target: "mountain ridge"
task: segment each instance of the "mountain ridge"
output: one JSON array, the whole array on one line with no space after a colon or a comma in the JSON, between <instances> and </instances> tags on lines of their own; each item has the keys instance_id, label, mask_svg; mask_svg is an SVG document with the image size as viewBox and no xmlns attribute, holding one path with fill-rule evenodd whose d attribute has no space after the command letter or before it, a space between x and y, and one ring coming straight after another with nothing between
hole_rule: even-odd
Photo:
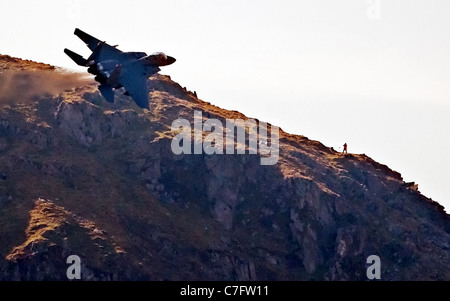
<instances>
[{"instance_id":1,"label":"mountain ridge","mask_svg":"<svg viewBox=\"0 0 450 301\"><path fill-rule=\"evenodd\" d=\"M102 100L95 83L75 80L72 88L63 85L57 95L42 91L26 100L16 98L0 108L0 213L1 219L0 280L66 280L66 257L73 253L82 258L82 279L97 280L366 280L367 257L376 254L382 259L382 280L450 280L449 263L450 220L442 206L421 194L412 183L405 183L399 173L363 154L343 155L317 141L279 130L279 162L272 166L260 166L259 155L174 155L170 145L175 134L171 129L172 121L183 118L193 123L194 111L202 111L205 118L248 120L246 116L236 111L225 110L197 98L197 94L187 90L164 74L149 78L150 111L139 109L125 96L116 93L116 101L113 105ZM11 71L58 72L56 67L0 55L0 74ZM29 73L26 84L32 87L35 73ZM38 76L53 81L58 77Z\"/></svg>"}]
</instances>

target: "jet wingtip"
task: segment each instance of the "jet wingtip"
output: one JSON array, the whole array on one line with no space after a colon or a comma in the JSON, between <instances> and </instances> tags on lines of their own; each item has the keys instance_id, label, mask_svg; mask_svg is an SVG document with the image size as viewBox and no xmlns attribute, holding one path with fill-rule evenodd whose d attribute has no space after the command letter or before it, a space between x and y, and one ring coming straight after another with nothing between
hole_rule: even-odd
<instances>
[{"instance_id":1,"label":"jet wingtip","mask_svg":"<svg viewBox=\"0 0 450 301\"><path fill-rule=\"evenodd\" d=\"M146 97L142 96L141 97L132 95L133 94L128 93L129 95L136 104L139 107L143 109L148 109L149 111L149 98L147 94Z\"/></svg>"},{"instance_id":2,"label":"jet wingtip","mask_svg":"<svg viewBox=\"0 0 450 301\"><path fill-rule=\"evenodd\" d=\"M131 96L131 97L138 107L142 108L143 109L148 109L149 111L149 100L147 99L141 99L133 98L133 96Z\"/></svg>"}]
</instances>

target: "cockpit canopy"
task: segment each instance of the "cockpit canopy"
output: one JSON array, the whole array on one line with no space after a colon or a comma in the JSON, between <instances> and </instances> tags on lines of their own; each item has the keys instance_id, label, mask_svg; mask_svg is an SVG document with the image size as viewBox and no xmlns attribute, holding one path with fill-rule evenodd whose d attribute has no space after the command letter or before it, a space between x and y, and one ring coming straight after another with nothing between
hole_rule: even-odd
<instances>
[{"instance_id":1,"label":"cockpit canopy","mask_svg":"<svg viewBox=\"0 0 450 301\"><path fill-rule=\"evenodd\" d=\"M162 52L156 52L142 59L144 59L146 63L146 64L157 67L158 66L165 66L173 63L176 60L173 58L168 56Z\"/></svg>"},{"instance_id":2,"label":"cockpit canopy","mask_svg":"<svg viewBox=\"0 0 450 301\"><path fill-rule=\"evenodd\" d=\"M155 57L156 59L156 57L160 59L167 60L167 55L165 53L161 52L156 52L152 54L151 53L150 57Z\"/></svg>"}]
</instances>

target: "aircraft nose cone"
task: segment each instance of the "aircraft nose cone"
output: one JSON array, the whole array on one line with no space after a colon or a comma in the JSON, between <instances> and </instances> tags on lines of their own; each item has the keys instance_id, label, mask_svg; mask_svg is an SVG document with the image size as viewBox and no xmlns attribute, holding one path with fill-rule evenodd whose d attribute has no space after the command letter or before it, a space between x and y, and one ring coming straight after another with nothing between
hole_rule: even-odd
<instances>
[{"instance_id":1,"label":"aircraft nose cone","mask_svg":"<svg viewBox=\"0 0 450 301\"><path fill-rule=\"evenodd\" d=\"M173 64L176 60L176 59L170 56L167 56L167 62L166 60L167 64L168 65Z\"/></svg>"}]
</instances>

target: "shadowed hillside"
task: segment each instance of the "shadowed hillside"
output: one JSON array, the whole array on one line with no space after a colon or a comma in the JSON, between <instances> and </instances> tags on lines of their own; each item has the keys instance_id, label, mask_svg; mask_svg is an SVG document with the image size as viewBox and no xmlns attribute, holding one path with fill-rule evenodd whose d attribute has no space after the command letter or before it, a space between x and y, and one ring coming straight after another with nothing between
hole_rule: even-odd
<instances>
[{"instance_id":1,"label":"shadowed hillside","mask_svg":"<svg viewBox=\"0 0 450 301\"><path fill-rule=\"evenodd\" d=\"M362 154L342 155L318 142L299 135L279 132L279 159L276 165L260 165L261 153L240 155L173 154L171 144L176 132L171 130L171 123L179 117L194 123L194 111L201 111L203 118L215 118L226 124L225 119L249 119L241 113L222 109L202 100L163 74L149 78L150 110L139 109L130 98L117 92L114 105L104 101L93 82L78 75L68 75L49 65L0 56L0 78L11 72L21 77L23 86L56 87L25 95L13 82L0 84L0 91L8 96L0 105L0 280L66 280L66 257L77 254L82 260L82 280L366 280L367 256L378 255L382 262L381 280L450 280L450 219L439 204L422 195L414 185L405 183L400 174Z\"/></svg>"}]
</instances>

